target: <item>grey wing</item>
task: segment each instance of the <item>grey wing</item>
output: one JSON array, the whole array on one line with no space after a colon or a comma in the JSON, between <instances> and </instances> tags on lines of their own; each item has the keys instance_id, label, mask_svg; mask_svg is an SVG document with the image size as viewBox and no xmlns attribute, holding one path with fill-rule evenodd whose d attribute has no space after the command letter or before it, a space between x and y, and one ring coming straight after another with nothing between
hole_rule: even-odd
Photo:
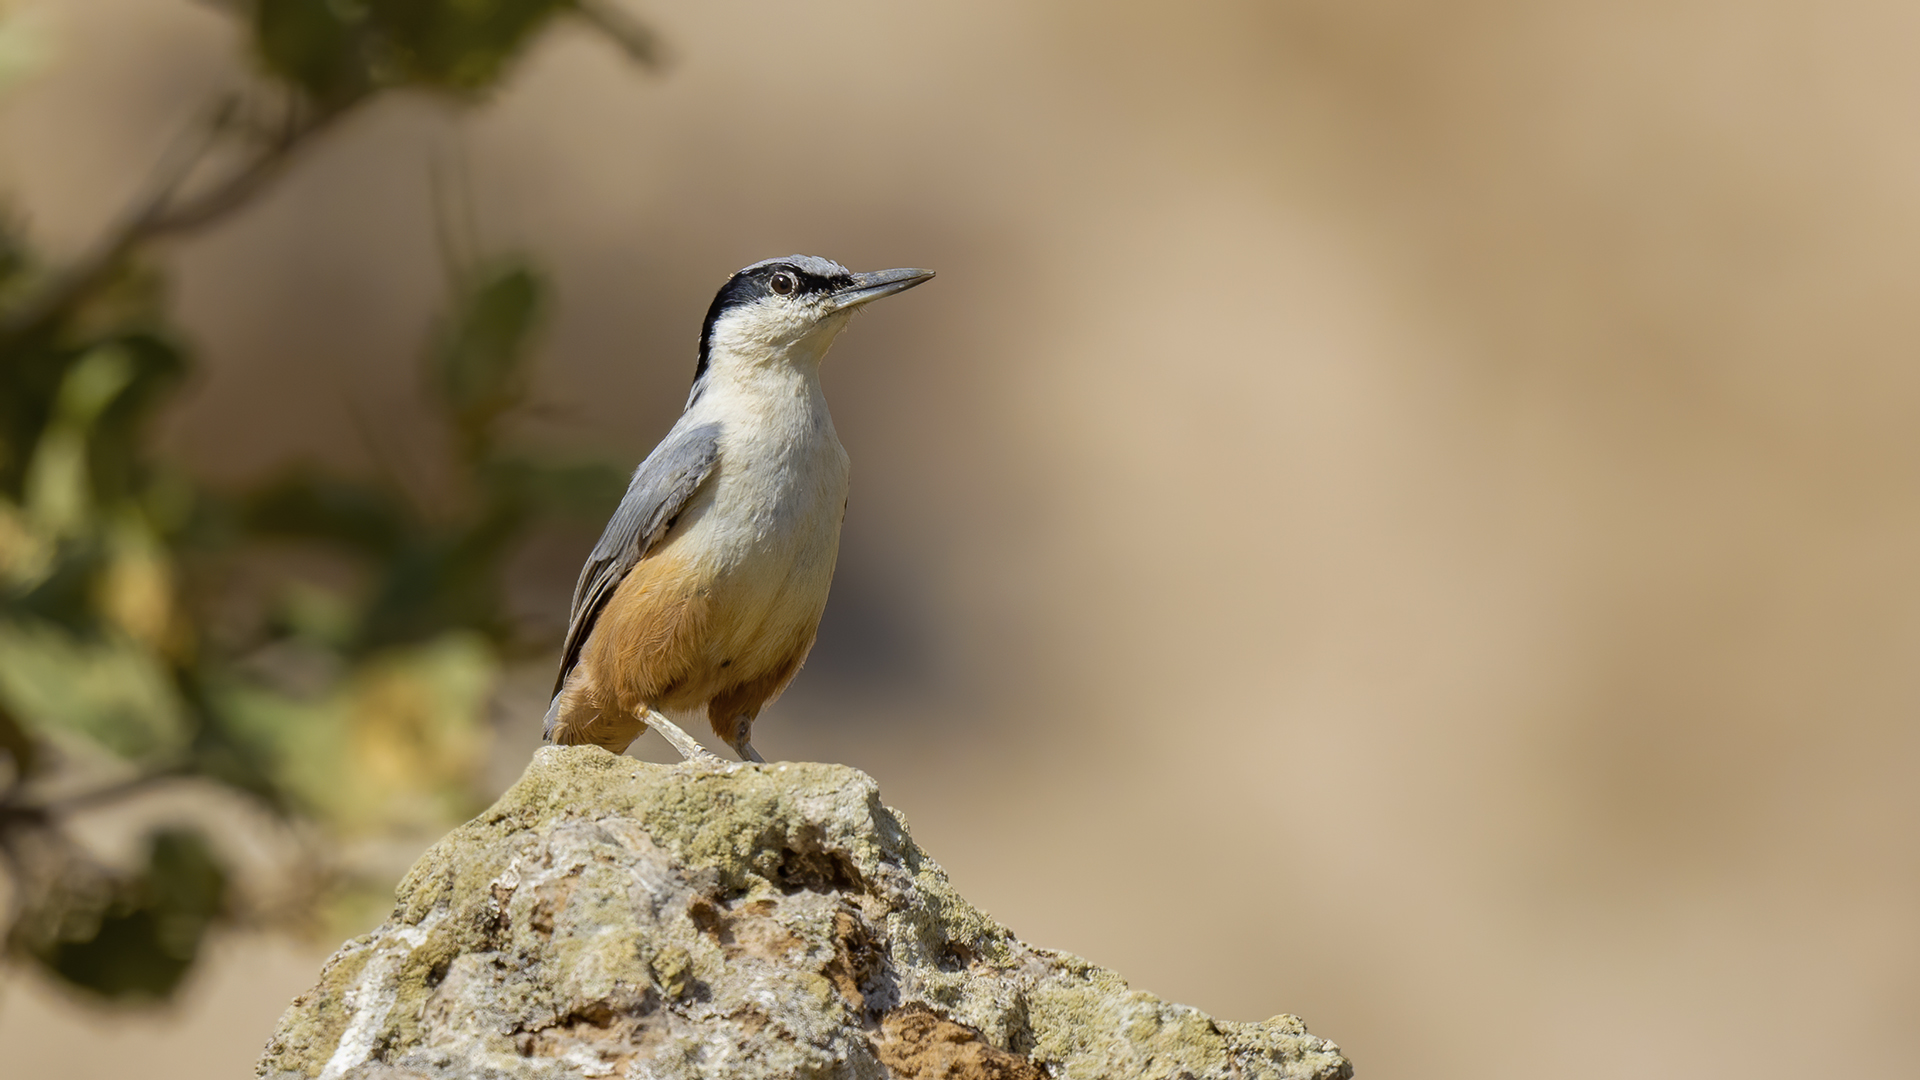
<instances>
[{"instance_id":1,"label":"grey wing","mask_svg":"<svg viewBox=\"0 0 1920 1080\"><path fill-rule=\"evenodd\" d=\"M636 468L626 493L587 560L576 585L561 666L553 693L558 694L575 664L600 612L629 571L663 538L687 503L711 475L718 458L719 423L708 423L668 437Z\"/></svg>"}]
</instances>

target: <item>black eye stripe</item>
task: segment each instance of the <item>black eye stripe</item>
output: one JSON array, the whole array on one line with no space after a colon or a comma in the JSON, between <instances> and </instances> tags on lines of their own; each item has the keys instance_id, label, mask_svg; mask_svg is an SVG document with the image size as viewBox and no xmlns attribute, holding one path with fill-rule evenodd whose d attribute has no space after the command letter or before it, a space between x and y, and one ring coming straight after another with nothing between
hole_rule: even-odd
<instances>
[{"instance_id":1,"label":"black eye stripe","mask_svg":"<svg viewBox=\"0 0 1920 1080\"><path fill-rule=\"evenodd\" d=\"M773 287L772 280L777 275L785 274L794 281L795 287L788 296L799 297L831 292L852 282L850 274L817 275L782 261L749 268L736 273L719 291L708 311L702 327L695 376L695 382L707 371L712 330L720 317L728 310L779 295Z\"/></svg>"},{"instance_id":2,"label":"black eye stripe","mask_svg":"<svg viewBox=\"0 0 1920 1080\"><path fill-rule=\"evenodd\" d=\"M850 282L850 277L843 275L828 276L811 273L787 264L772 264L736 276L736 280L743 278L760 283L764 291L757 295L742 297L740 302L750 302L769 292L778 292L772 285L775 279L783 276L795 284L793 292L796 296L830 292Z\"/></svg>"}]
</instances>

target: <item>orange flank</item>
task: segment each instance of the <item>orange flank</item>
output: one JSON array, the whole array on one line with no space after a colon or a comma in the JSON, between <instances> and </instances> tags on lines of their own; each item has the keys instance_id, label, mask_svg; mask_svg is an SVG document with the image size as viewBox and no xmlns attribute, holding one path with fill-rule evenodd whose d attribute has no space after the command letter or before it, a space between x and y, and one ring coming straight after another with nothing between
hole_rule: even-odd
<instances>
[{"instance_id":1,"label":"orange flank","mask_svg":"<svg viewBox=\"0 0 1920 1080\"><path fill-rule=\"evenodd\" d=\"M618 754L646 730L645 712L688 713L704 705L714 732L731 745L795 676L812 645L817 617L780 633L763 623L764 613L752 610L760 605L727 603L729 591L676 552L671 541L629 571L603 609L563 690L553 741L562 744L596 744Z\"/></svg>"}]
</instances>

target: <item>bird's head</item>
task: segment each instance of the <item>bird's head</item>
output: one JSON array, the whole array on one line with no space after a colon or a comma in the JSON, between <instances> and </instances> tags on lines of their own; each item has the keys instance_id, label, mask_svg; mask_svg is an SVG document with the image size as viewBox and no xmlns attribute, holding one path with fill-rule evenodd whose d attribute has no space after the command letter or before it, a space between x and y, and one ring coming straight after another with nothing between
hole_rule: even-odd
<instances>
[{"instance_id":1,"label":"bird's head","mask_svg":"<svg viewBox=\"0 0 1920 1080\"><path fill-rule=\"evenodd\" d=\"M932 270L905 268L857 274L828 259L796 255L758 262L735 273L719 291L709 309L701 333L696 382L714 365L760 364L817 365L855 310L871 301L909 289L934 277Z\"/></svg>"}]
</instances>

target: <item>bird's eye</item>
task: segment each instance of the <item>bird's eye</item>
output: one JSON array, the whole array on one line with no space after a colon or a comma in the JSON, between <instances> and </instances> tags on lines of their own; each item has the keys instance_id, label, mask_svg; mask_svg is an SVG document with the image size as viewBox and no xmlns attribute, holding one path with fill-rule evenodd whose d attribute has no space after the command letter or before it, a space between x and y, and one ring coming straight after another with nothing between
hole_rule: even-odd
<instances>
[{"instance_id":1,"label":"bird's eye","mask_svg":"<svg viewBox=\"0 0 1920 1080\"><path fill-rule=\"evenodd\" d=\"M792 294L798 285L793 275L784 272L780 272L773 275L770 280L770 286L775 293L783 296Z\"/></svg>"}]
</instances>

